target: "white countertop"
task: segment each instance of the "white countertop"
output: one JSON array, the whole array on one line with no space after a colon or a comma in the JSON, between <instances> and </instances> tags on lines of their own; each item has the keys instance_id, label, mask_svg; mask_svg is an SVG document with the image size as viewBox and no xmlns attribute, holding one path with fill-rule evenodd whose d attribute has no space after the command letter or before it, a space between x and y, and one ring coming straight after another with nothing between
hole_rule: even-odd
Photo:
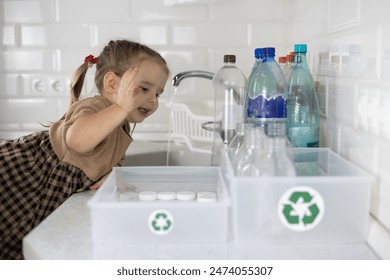
<instances>
[{"instance_id":1,"label":"white countertop","mask_svg":"<svg viewBox=\"0 0 390 280\"><path fill-rule=\"evenodd\" d=\"M124 245L113 248L102 248L98 246L94 248L91 237L90 211L86 203L93 195L95 191L86 191L86 192L73 195L22 240L25 259L69 259L73 260L94 259L147 259L239 259L334 259L338 260L345 259L378 259L366 244L280 244L251 243L245 244L240 244L232 241L221 244L170 244L158 245L154 244L146 245Z\"/></svg>"}]
</instances>

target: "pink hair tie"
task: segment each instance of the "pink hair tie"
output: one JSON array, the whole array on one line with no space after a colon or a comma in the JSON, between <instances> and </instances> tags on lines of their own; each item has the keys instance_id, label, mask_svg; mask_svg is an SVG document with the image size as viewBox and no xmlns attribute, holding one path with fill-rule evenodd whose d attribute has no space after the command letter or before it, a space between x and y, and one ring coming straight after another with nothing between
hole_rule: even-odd
<instances>
[{"instance_id":1,"label":"pink hair tie","mask_svg":"<svg viewBox=\"0 0 390 280\"><path fill-rule=\"evenodd\" d=\"M90 54L89 56L85 57L84 62L84 63L88 63L88 66L91 67L92 67L92 65L97 63L98 62L98 58L97 58Z\"/></svg>"}]
</instances>

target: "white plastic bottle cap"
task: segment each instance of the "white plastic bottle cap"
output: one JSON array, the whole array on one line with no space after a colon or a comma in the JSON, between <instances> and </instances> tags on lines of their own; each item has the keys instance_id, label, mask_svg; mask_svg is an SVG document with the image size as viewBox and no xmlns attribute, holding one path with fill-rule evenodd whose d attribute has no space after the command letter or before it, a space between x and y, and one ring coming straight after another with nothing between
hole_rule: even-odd
<instances>
[{"instance_id":1,"label":"white plastic bottle cap","mask_svg":"<svg viewBox=\"0 0 390 280\"><path fill-rule=\"evenodd\" d=\"M181 191L177 192L177 199L180 200L188 201L193 200L196 198L196 194L194 192L188 191Z\"/></svg>"},{"instance_id":2,"label":"white plastic bottle cap","mask_svg":"<svg viewBox=\"0 0 390 280\"><path fill-rule=\"evenodd\" d=\"M139 200L144 201L150 201L157 200L157 192L153 191L142 191L141 193L140 191L138 198L139 196Z\"/></svg>"},{"instance_id":3,"label":"white plastic bottle cap","mask_svg":"<svg viewBox=\"0 0 390 280\"><path fill-rule=\"evenodd\" d=\"M175 200L176 198L176 192L170 191L165 191L163 192L158 192L158 200Z\"/></svg>"},{"instance_id":4,"label":"white plastic bottle cap","mask_svg":"<svg viewBox=\"0 0 390 280\"><path fill-rule=\"evenodd\" d=\"M137 200L138 198L138 194L137 192L129 191L130 192L126 192L120 193L119 198L120 201L128 201Z\"/></svg>"},{"instance_id":5,"label":"white plastic bottle cap","mask_svg":"<svg viewBox=\"0 0 390 280\"><path fill-rule=\"evenodd\" d=\"M197 196L197 201L200 202L213 202L217 201L217 194L215 192L203 191L204 192L199 192Z\"/></svg>"}]
</instances>

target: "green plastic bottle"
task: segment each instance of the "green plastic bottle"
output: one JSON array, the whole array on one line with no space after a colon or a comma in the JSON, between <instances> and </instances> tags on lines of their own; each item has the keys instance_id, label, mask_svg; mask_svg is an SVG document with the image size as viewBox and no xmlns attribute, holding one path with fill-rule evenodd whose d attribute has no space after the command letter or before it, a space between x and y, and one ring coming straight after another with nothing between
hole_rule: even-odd
<instances>
[{"instance_id":1,"label":"green plastic bottle","mask_svg":"<svg viewBox=\"0 0 390 280\"><path fill-rule=\"evenodd\" d=\"M319 147L319 132L320 112L318 100L313 79L308 66L306 56L307 48L307 44L296 44L294 47L295 58L294 59L294 65L288 83L287 112L287 136L290 142L293 147Z\"/></svg>"}]
</instances>

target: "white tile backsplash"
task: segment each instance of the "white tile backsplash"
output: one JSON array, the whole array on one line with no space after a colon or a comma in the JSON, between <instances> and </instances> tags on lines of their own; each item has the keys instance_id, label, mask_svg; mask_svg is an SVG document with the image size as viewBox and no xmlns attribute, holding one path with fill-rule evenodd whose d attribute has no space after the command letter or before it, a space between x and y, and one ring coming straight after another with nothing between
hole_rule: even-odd
<instances>
[{"instance_id":1,"label":"white tile backsplash","mask_svg":"<svg viewBox=\"0 0 390 280\"><path fill-rule=\"evenodd\" d=\"M3 2L4 20L5 22L22 23L39 23L54 20L55 10L54 4L55 0L32 0L28 1L14 0L7 0Z\"/></svg>"},{"instance_id":2,"label":"white tile backsplash","mask_svg":"<svg viewBox=\"0 0 390 280\"><path fill-rule=\"evenodd\" d=\"M70 78L72 74L84 61L85 57L89 55L90 54L97 56L101 50L97 50L97 48L83 47L84 48L72 49L62 49L58 50L58 55L60 63L58 65L58 72L65 73ZM87 70L92 72L94 68Z\"/></svg>"},{"instance_id":3,"label":"white tile backsplash","mask_svg":"<svg viewBox=\"0 0 390 280\"><path fill-rule=\"evenodd\" d=\"M283 56L290 52L289 50L293 47L288 45L288 52L286 46L286 38L285 34L286 28L284 22L279 21L266 21L264 22L255 22L250 24L250 30L248 36L248 45L255 46L264 47L271 46L276 48L276 56Z\"/></svg>"},{"instance_id":4,"label":"white tile backsplash","mask_svg":"<svg viewBox=\"0 0 390 280\"><path fill-rule=\"evenodd\" d=\"M2 26L2 34L1 32L2 38L2 44L5 46L15 46L16 44L16 27L17 26L13 25Z\"/></svg>"},{"instance_id":5,"label":"white tile backsplash","mask_svg":"<svg viewBox=\"0 0 390 280\"><path fill-rule=\"evenodd\" d=\"M21 83L20 82L20 78L19 74L0 74L0 98L4 98L14 96L20 94L20 87Z\"/></svg>"},{"instance_id":6,"label":"white tile backsplash","mask_svg":"<svg viewBox=\"0 0 390 280\"><path fill-rule=\"evenodd\" d=\"M43 25L21 26L21 41L22 47L41 47L58 48L59 45L62 48L76 48L80 47L91 46L91 42L93 34L92 29L95 27L90 25L84 24L47 24Z\"/></svg>"},{"instance_id":7,"label":"white tile backsplash","mask_svg":"<svg viewBox=\"0 0 390 280\"><path fill-rule=\"evenodd\" d=\"M358 0L342 0L344 1L336 0L329 0L329 15L328 19L329 25L329 31L334 32L344 28L344 29L358 24L360 17L359 11L360 13L360 5L359 7L360 1Z\"/></svg>"},{"instance_id":8,"label":"white tile backsplash","mask_svg":"<svg viewBox=\"0 0 390 280\"><path fill-rule=\"evenodd\" d=\"M210 12L210 21L220 21L239 22L245 20L250 21L261 21L265 23L270 22L274 22L278 23L283 22L285 18L284 15L285 10L283 1L265 0L242 0L238 1L232 0L215 0L209 8Z\"/></svg>"},{"instance_id":9,"label":"white tile backsplash","mask_svg":"<svg viewBox=\"0 0 390 280\"><path fill-rule=\"evenodd\" d=\"M175 24L172 31L173 37L173 45L184 46L210 47L210 48L231 46L237 48L245 46L248 44L248 23L240 23L220 22L211 24L199 22L201 23L189 24L185 23Z\"/></svg>"},{"instance_id":10,"label":"white tile backsplash","mask_svg":"<svg viewBox=\"0 0 390 280\"><path fill-rule=\"evenodd\" d=\"M102 47L109 41L115 39L121 39L126 38L130 40L140 41L140 29L143 24L131 22L126 22L124 23L100 23L96 24L97 29L98 45L99 48L96 48L96 52L100 52ZM157 25L158 28L161 28L162 25ZM161 35L157 34L157 38Z\"/></svg>"},{"instance_id":11,"label":"white tile backsplash","mask_svg":"<svg viewBox=\"0 0 390 280\"><path fill-rule=\"evenodd\" d=\"M306 24L306 25L308 29L308 36L312 38L326 34L328 29L328 17L326 12L323 12L328 10L328 2L326 1L315 1L312 5L308 7L308 12L307 10L308 16Z\"/></svg>"},{"instance_id":12,"label":"white tile backsplash","mask_svg":"<svg viewBox=\"0 0 390 280\"><path fill-rule=\"evenodd\" d=\"M371 202L372 225L368 242L380 257L390 259L390 211L389 194L390 179L387 173L390 168L389 153L390 141L390 21L388 14L390 3L386 0L211 0L199 5L173 6L165 5L163 0L120 0L108 2L101 0L5 0L0 3L0 11L4 16L0 20L1 49L0 60L0 131L27 132L42 128L38 123L56 120L64 113L69 103L69 83L73 72L89 54L97 55L109 40L125 38L146 43L163 54L171 68L171 77L182 71L197 69L215 72L222 64L223 55L230 52L237 55L237 64L247 76L253 65L253 48L275 46L278 57L292 51L294 43L307 43L309 61L315 80L319 82L321 111L321 146L329 147L373 175L375 180ZM213 89L210 81L203 79L190 79L182 81L174 100L213 100ZM136 127L141 131L168 131L168 112L165 106L144 123ZM94 73L92 68L88 71L84 96L94 91L93 78ZM161 100L161 104L166 104L174 93L169 81Z\"/></svg>"},{"instance_id":13,"label":"white tile backsplash","mask_svg":"<svg viewBox=\"0 0 390 280\"><path fill-rule=\"evenodd\" d=\"M50 50L36 50L20 49L15 50L8 50L1 53L3 63L0 66L0 71L12 71L10 72L19 71L45 71L47 72L56 71L57 69L55 61L55 52Z\"/></svg>"},{"instance_id":14,"label":"white tile backsplash","mask_svg":"<svg viewBox=\"0 0 390 280\"><path fill-rule=\"evenodd\" d=\"M146 44L155 46L160 45L167 45L168 41L168 28L163 25L156 26L156 25L152 26L148 26L144 25L139 28L139 40L144 43Z\"/></svg>"},{"instance_id":15,"label":"white tile backsplash","mask_svg":"<svg viewBox=\"0 0 390 280\"><path fill-rule=\"evenodd\" d=\"M134 21L155 21L153 22L160 21L208 21L208 5L181 6L169 6L164 4L164 1L148 0L132 0L131 17Z\"/></svg>"},{"instance_id":16,"label":"white tile backsplash","mask_svg":"<svg viewBox=\"0 0 390 280\"><path fill-rule=\"evenodd\" d=\"M58 3L56 8L58 20L61 22L75 22L79 23L104 22L125 22L130 20L130 5L133 1L125 0L106 1L86 0L57 0L56 2Z\"/></svg>"},{"instance_id":17,"label":"white tile backsplash","mask_svg":"<svg viewBox=\"0 0 390 280\"><path fill-rule=\"evenodd\" d=\"M353 126L354 122L356 106L355 105L355 91L356 89L355 84L356 80L345 78L329 78L329 91L328 96L329 100L328 109L328 116L333 119L340 121L349 126Z\"/></svg>"},{"instance_id":18,"label":"white tile backsplash","mask_svg":"<svg viewBox=\"0 0 390 280\"><path fill-rule=\"evenodd\" d=\"M379 135L386 141L390 142L390 112L389 107L390 109L390 86L386 87L388 88L383 88L379 89L380 95L380 97L377 114L378 115L378 119Z\"/></svg>"}]
</instances>

